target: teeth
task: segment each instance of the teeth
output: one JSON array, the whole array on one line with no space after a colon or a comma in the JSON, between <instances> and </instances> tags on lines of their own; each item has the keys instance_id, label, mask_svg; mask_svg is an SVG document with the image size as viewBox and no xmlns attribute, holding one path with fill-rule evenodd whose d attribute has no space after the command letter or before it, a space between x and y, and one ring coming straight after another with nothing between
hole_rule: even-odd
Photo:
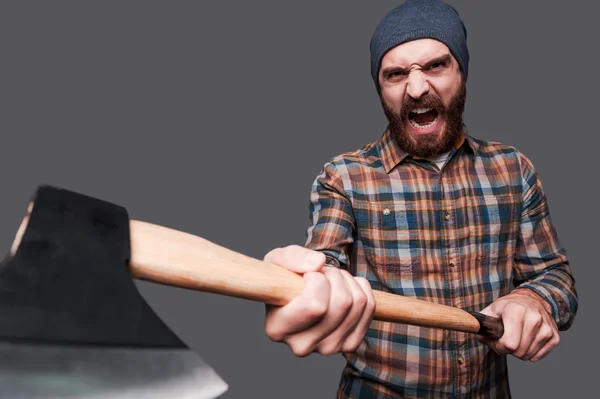
<instances>
[{"instance_id":1,"label":"teeth","mask_svg":"<svg viewBox=\"0 0 600 399\"><path fill-rule=\"evenodd\" d=\"M418 129L425 129L429 128L433 126L437 123L437 119L436 117L433 121L425 125L420 125L413 120L411 119L409 119L410 124L414 127Z\"/></svg>"},{"instance_id":2,"label":"teeth","mask_svg":"<svg viewBox=\"0 0 600 399\"><path fill-rule=\"evenodd\" d=\"M416 108L418 109L413 109L411 112L418 114L422 114L432 110L432 108Z\"/></svg>"}]
</instances>

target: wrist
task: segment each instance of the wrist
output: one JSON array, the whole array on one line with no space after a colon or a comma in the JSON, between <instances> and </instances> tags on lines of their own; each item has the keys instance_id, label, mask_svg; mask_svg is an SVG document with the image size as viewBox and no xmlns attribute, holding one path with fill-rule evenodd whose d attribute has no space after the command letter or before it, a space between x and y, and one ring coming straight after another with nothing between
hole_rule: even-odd
<instances>
[{"instance_id":1,"label":"wrist","mask_svg":"<svg viewBox=\"0 0 600 399\"><path fill-rule=\"evenodd\" d=\"M521 295L532 299L538 302L544 309L548 314L552 316L552 310L550 305L547 300L532 290L525 288L517 288L508 295Z\"/></svg>"}]
</instances>

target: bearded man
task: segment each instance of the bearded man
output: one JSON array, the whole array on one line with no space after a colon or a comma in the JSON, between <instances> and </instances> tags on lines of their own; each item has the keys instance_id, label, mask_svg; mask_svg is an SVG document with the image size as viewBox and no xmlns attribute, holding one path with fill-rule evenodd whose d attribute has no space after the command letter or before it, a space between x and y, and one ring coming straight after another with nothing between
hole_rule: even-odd
<instances>
[{"instance_id":1,"label":"bearded man","mask_svg":"<svg viewBox=\"0 0 600 399\"><path fill-rule=\"evenodd\" d=\"M378 24L371 41L371 73L389 123L380 139L353 152L341 154L327 162L313 185L310 199L311 222L305 247L293 246L272 250L264 259L305 275L304 291L285 307L267 307L266 333L272 340L286 343L296 355L343 353L347 360L338 391L338 398L510 397L506 355L533 362L543 359L559 342L559 332L571 327L578 307L578 298L566 253L553 226L542 184L530 160L515 148L500 143L483 141L468 132L463 122L469 61L466 28L455 9L441 1L410 0L390 11ZM372 288L503 318L505 333L500 339L492 340L472 334L372 320L374 306Z\"/></svg>"}]
</instances>

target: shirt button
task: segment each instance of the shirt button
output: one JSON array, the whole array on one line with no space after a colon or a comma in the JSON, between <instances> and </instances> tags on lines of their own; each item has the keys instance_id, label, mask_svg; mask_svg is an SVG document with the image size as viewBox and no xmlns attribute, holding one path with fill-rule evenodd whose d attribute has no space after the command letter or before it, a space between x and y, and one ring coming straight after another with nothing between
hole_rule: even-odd
<instances>
[{"instance_id":1,"label":"shirt button","mask_svg":"<svg viewBox=\"0 0 600 399\"><path fill-rule=\"evenodd\" d=\"M383 210L383 214L386 216L390 215L391 211L390 213L390 209L386 208Z\"/></svg>"},{"instance_id":2,"label":"shirt button","mask_svg":"<svg viewBox=\"0 0 600 399\"><path fill-rule=\"evenodd\" d=\"M464 361L463 357L459 355L457 361L459 365L461 365L465 362Z\"/></svg>"},{"instance_id":3,"label":"shirt button","mask_svg":"<svg viewBox=\"0 0 600 399\"><path fill-rule=\"evenodd\" d=\"M446 211L444 215L445 220L450 220L450 213Z\"/></svg>"},{"instance_id":4,"label":"shirt button","mask_svg":"<svg viewBox=\"0 0 600 399\"><path fill-rule=\"evenodd\" d=\"M456 265L456 263L454 259L451 259L449 263L450 267L455 267Z\"/></svg>"}]
</instances>

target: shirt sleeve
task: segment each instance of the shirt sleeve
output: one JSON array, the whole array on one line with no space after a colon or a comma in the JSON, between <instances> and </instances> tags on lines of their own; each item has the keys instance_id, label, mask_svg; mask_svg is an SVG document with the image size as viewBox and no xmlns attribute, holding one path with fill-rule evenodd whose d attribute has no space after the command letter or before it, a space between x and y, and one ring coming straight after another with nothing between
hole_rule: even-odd
<instances>
[{"instance_id":1,"label":"shirt sleeve","mask_svg":"<svg viewBox=\"0 0 600 399\"><path fill-rule=\"evenodd\" d=\"M522 156L523 202L519 231L515 254L515 275L517 288L529 289L538 294L550 304L552 315L560 330L567 330L573 323L578 307L578 296L575 286L575 280L571 271L565 249L560 244L556 230L552 223L549 208L542 184L530 160Z\"/></svg>"},{"instance_id":2,"label":"shirt sleeve","mask_svg":"<svg viewBox=\"0 0 600 399\"><path fill-rule=\"evenodd\" d=\"M306 248L323 252L326 256L327 265L348 269L350 247L354 240L353 235L355 225L351 202L346 195L343 186L343 182L341 177L333 163L326 163L311 187L310 198L310 213L311 223L307 231Z\"/></svg>"}]
</instances>

